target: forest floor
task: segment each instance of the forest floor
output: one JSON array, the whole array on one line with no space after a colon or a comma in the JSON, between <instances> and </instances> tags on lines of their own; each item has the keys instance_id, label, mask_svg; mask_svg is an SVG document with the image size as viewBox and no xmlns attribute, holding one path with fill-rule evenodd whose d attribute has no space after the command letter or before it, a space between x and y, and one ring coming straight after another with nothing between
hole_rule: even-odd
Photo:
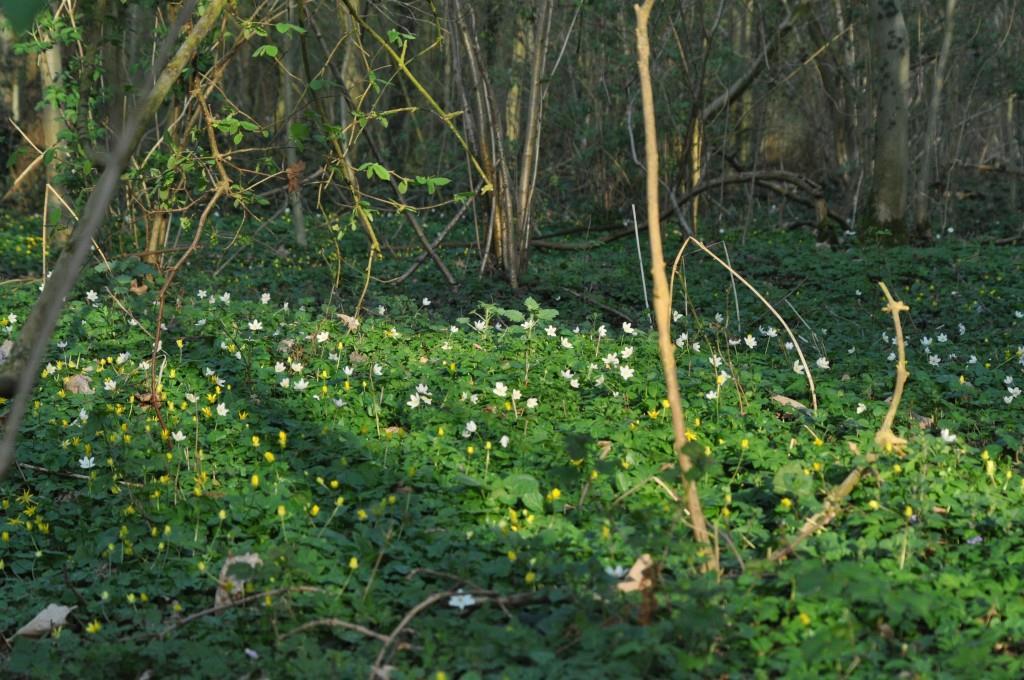
<instances>
[{"instance_id":1,"label":"forest floor","mask_svg":"<svg viewBox=\"0 0 1024 680\"><path fill-rule=\"evenodd\" d=\"M1020 677L1024 672L1024 249L946 240L928 249L816 249L809 238L765 232L728 236L728 259L786 319L796 338L753 295L705 256L689 250L677 280L673 334L689 429L705 450L697 480L723 571L703 573L708 554L693 542L682 504L655 333L651 332L632 239L584 253L539 252L521 292L475 277L476 253L445 251L463 285L456 296L426 264L418 280L398 289L375 283L358 327L349 316L361 285L358 255L336 271L329 240L303 257L272 248L287 239L285 225L228 247L233 231L225 224L219 246L198 253L168 294L160 354L153 355L158 280L141 289L147 270L134 259L97 261L70 297L18 448L19 465L0 483L0 675L33 677L369 677L574 677ZM38 292L39 254L33 230L7 216L0 237L0 341L16 334ZM897 346L878 280L911 308L903 317L910 378L893 428L909 442L903 452L876 450L873 440L893 389ZM828 491L860 466L867 472L831 522L781 563L768 560L822 507ZM63 625L15 635L50 604L50 617ZM409 262L390 255L375 273L394 276ZM629 572L649 554L648 582ZM815 391L800 365L794 339L808 360Z\"/></svg>"}]
</instances>

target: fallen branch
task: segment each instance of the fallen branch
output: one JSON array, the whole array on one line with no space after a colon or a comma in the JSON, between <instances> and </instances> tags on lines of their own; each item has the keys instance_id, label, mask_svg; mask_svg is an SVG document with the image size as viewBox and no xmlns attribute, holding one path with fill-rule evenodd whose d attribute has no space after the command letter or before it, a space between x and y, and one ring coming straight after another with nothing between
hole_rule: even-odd
<instances>
[{"instance_id":1,"label":"fallen branch","mask_svg":"<svg viewBox=\"0 0 1024 680\"><path fill-rule=\"evenodd\" d=\"M361 634L384 642L388 642L388 636L384 635L366 627L343 620L334 618L325 618L307 622L285 633L279 635L277 639L279 642L287 638L314 628L323 627L335 627L353 631Z\"/></svg>"},{"instance_id":2,"label":"fallen branch","mask_svg":"<svg viewBox=\"0 0 1024 680\"><path fill-rule=\"evenodd\" d=\"M827 494L823 509L808 519L795 537L789 540L783 548L771 554L768 558L774 562L781 562L791 555L800 544L814 534L823 529L839 515L842 509L842 501L849 496L869 469L877 461L877 454L869 453L866 457L867 464L859 467L850 472L844 480ZM891 428L908 375L905 365L905 346L899 312L909 311L909 307L902 302L894 300L884 282L878 282L888 302L883 310L891 313L897 338L898 361L896 383L892 400L888 411L874 439L876 444L887 452L900 449L906 444L906 440L895 435Z\"/></svg>"}]
</instances>

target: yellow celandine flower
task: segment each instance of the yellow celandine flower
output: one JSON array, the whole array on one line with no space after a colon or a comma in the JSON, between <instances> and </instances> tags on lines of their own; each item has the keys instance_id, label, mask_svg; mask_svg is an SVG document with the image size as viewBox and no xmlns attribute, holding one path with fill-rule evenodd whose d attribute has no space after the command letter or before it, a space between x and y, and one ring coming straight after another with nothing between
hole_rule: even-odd
<instances>
[{"instance_id":1,"label":"yellow celandine flower","mask_svg":"<svg viewBox=\"0 0 1024 680\"><path fill-rule=\"evenodd\" d=\"M260 483L260 478L258 474L253 474L250 479L251 486L255 489L259 487Z\"/></svg>"},{"instance_id":2,"label":"yellow celandine flower","mask_svg":"<svg viewBox=\"0 0 1024 680\"><path fill-rule=\"evenodd\" d=\"M281 429L278 433L278 441L280 448L284 449L287 444L287 433Z\"/></svg>"},{"instance_id":3,"label":"yellow celandine flower","mask_svg":"<svg viewBox=\"0 0 1024 680\"><path fill-rule=\"evenodd\" d=\"M201 573L206 571L207 566L205 562L205 561L200 560L197 565L197 568Z\"/></svg>"},{"instance_id":4,"label":"yellow celandine flower","mask_svg":"<svg viewBox=\"0 0 1024 680\"><path fill-rule=\"evenodd\" d=\"M252 435L251 440L252 446L258 448L260 445L260 437L257 435Z\"/></svg>"},{"instance_id":5,"label":"yellow celandine flower","mask_svg":"<svg viewBox=\"0 0 1024 680\"><path fill-rule=\"evenodd\" d=\"M273 452L269 451L264 452L264 458L268 463L272 463L274 462L276 458Z\"/></svg>"},{"instance_id":6,"label":"yellow celandine flower","mask_svg":"<svg viewBox=\"0 0 1024 680\"><path fill-rule=\"evenodd\" d=\"M86 625L85 629L87 633L92 634L96 634L101 630L102 626L101 622L97 619L94 619Z\"/></svg>"},{"instance_id":7,"label":"yellow celandine flower","mask_svg":"<svg viewBox=\"0 0 1024 680\"><path fill-rule=\"evenodd\" d=\"M781 506L788 509L792 506L792 500L787 497L783 497L780 502Z\"/></svg>"},{"instance_id":8,"label":"yellow celandine flower","mask_svg":"<svg viewBox=\"0 0 1024 680\"><path fill-rule=\"evenodd\" d=\"M314 504L310 509L309 513L312 517L316 517L319 513L320 511L320 507L316 504Z\"/></svg>"},{"instance_id":9,"label":"yellow celandine flower","mask_svg":"<svg viewBox=\"0 0 1024 680\"><path fill-rule=\"evenodd\" d=\"M812 620L810 616L805 612L801 612L798 617L801 624L805 626L809 626Z\"/></svg>"},{"instance_id":10,"label":"yellow celandine flower","mask_svg":"<svg viewBox=\"0 0 1024 680\"><path fill-rule=\"evenodd\" d=\"M740 447L741 449L745 449L749 448L749 440L745 438L743 439L742 439L740 443Z\"/></svg>"},{"instance_id":11,"label":"yellow celandine flower","mask_svg":"<svg viewBox=\"0 0 1024 680\"><path fill-rule=\"evenodd\" d=\"M444 427L438 427L437 430L437 435L441 437L445 436L445 431Z\"/></svg>"},{"instance_id":12,"label":"yellow celandine flower","mask_svg":"<svg viewBox=\"0 0 1024 680\"><path fill-rule=\"evenodd\" d=\"M226 510L222 509L218 512L218 517L220 521L223 521L227 519L227 514Z\"/></svg>"},{"instance_id":13,"label":"yellow celandine flower","mask_svg":"<svg viewBox=\"0 0 1024 680\"><path fill-rule=\"evenodd\" d=\"M287 514L287 510L285 506L280 504L277 508L276 513L280 518L284 518Z\"/></svg>"},{"instance_id":14,"label":"yellow celandine flower","mask_svg":"<svg viewBox=\"0 0 1024 680\"><path fill-rule=\"evenodd\" d=\"M357 557L354 556L349 559L348 565L351 570L357 569L359 565L359 561Z\"/></svg>"},{"instance_id":15,"label":"yellow celandine flower","mask_svg":"<svg viewBox=\"0 0 1024 680\"><path fill-rule=\"evenodd\" d=\"M881 507L879 501L873 499L868 502L868 507L872 510L877 510Z\"/></svg>"},{"instance_id":16,"label":"yellow celandine flower","mask_svg":"<svg viewBox=\"0 0 1024 680\"><path fill-rule=\"evenodd\" d=\"M821 446L825 443L824 442L820 437L816 437L814 440L814 445L817 446Z\"/></svg>"},{"instance_id":17,"label":"yellow celandine flower","mask_svg":"<svg viewBox=\"0 0 1024 680\"><path fill-rule=\"evenodd\" d=\"M360 521L366 521L368 518L368 513L364 510L366 509L359 509L357 512L357 516Z\"/></svg>"},{"instance_id":18,"label":"yellow celandine flower","mask_svg":"<svg viewBox=\"0 0 1024 680\"><path fill-rule=\"evenodd\" d=\"M513 550L509 550L506 555L509 561L514 562L518 559L517 553Z\"/></svg>"},{"instance_id":19,"label":"yellow celandine flower","mask_svg":"<svg viewBox=\"0 0 1024 680\"><path fill-rule=\"evenodd\" d=\"M548 493L547 497L549 501L553 501L558 500L561 496L561 492L559 488L555 487Z\"/></svg>"},{"instance_id":20,"label":"yellow celandine flower","mask_svg":"<svg viewBox=\"0 0 1024 680\"><path fill-rule=\"evenodd\" d=\"M471 455L475 453L475 447L472 445L468 445L466 451L467 449L467 454Z\"/></svg>"},{"instance_id":21,"label":"yellow celandine flower","mask_svg":"<svg viewBox=\"0 0 1024 680\"><path fill-rule=\"evenodd\" d=\"M339 496L336 500L335 503L336 507L340 507L344 505L345 500L343 496Z\"/></svg>"},{"instance_id":22,"label":"yellow celandine flower","mask_svg":"<svg viewBox=\"0 0 1024 680\"><path fill-rule=\"evenodd\" d=\"M536 573L532 571L528 571L524 577L524 581L527 585L532 584L536 581Z\"/></svg>"},{"instance_id":23,"label":"yellow celandine flower","mask_svg":"<svg viewBox=\"0 0 1024 680\"><path fill-rule=\"evenodd\" d=\"M910 518L913 516L913 509L910 505L906 505L904 509L903 513L905 517Z\"/></svg>"},{"instance_id":24,"label":"yellow celandine flower","mask_svg":"<svg viewBox=\"0 0 1024 680\"><path fill-rule=\"evenodd\" d=\"M330 481L330 488L332 489L336 489L340 487L340 482L336 479Z\"/></svg>"}]
</instances>

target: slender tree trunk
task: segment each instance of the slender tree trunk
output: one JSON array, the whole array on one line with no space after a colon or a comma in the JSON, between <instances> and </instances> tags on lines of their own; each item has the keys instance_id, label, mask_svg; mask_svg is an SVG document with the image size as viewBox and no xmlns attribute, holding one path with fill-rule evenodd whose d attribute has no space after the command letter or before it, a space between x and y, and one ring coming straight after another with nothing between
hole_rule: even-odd
<instances>
[{"instance_id":1,"label":"slender tree trunk","mask_svg":"<svg viewBox=\"0 0 1024 680\"><path fill-rule=\"evenodd\" d=\"M874 164L873 173L872 228L887 240L899 243L907 242L906 216L909 166L908 128L909 110L909 52L907 30L898 0L872 0L870 5L874 62L872 76L876 104Z\"/></svg>"},{"instance_id":2,"label":"slender tree trunk","mask_svg":"<svg viewBox=\"0 0 1024 680\"><path fill-rule=\"evenodd\" d=\"M45 166L46 170L47 194L45 204L48 208L44 217L44 229L53 229L51 239L55 245L63 244L69 236L69 230L62 228L61 222L63 214L58 197L65 198L58 177L58 168L65 156L60 138L66 127L56 100L54 91L58 86L63 67L62 63L63 59L61 46L53 37L43 34L41 38L53 40L52 45L39 56L39 69L40 83L43 96L42 121L43 140L48 157Z\"/></svg>"},{"instance_id":3,"label":"slender tree trunk","mask_svg":"<svg viewBox=\"0 0 1024 680\"><path fill-rule=\"evenodd\" d=\"M301 247L307 247L307 237L301 193L301 184L303 165L300 160L291 133L291 122L296 116L297 112L293 86L291 81L294 74L298 72L300 54L297 40L291 31L286 34L285 57L284 61L286 68L281 71L281 84L284 107L283 123L285 128L287 170L288 184L288 197L291 208L291 214L296 244ZM296 0L288 0L288 22L297 26L299 21L296 9Z\"/></svg>"},{"instance_id":4,"label":"slender tree trunk","mask_svg":"<svg viewBox=\"0 0 1024 680\"><path fill-rule=\"evenodd\" d=\"M1003 123L1005 143L1005 151L1008 163L1012 167L1020 169L1023 163L1022 158L1019 127L1017 121L1016 109L1017 93L1011 93L1006 99L1003 109ZM1009 201L1011 210L1016 210L1019 205L1019 176L1009 175L1010 189Z\"/></svg>"},{"instance_id":5,"label":"slender tree trunk","mask_svg":"<svg viewBox=\"0 0 1024 680\"><path fill-rule=\"evenodd\" d=\"M710 539L695 480L689 474L694 465L689 453L685 416L679 391L677 366L674 355L675 348L671 335L671 299L666 272L660 228L659 164L653 91L650 72L650 48L648 36L648 22L655 0L647 0L641 5L634 5L637 19L636 36L644 122L647 214L649 229L652 280L654 288L654 306L659 343L659 350L671 412L674 438L674 449L682 472L686 506L689 512L695 540L704 546L709 567L717 572L719 566L717 555L710 548Z\"/></svg>"},{"instance_id":6,"label":"slender tree trunk","mask_svg":"<svg viewBox=\"0 0 1024 680\"><path fill-rule=\"evenodd\" d=\"M933 175L933 165L939 140L939 124L946 69L951 49L955 23L954 16L957 0L946 0L945 20L943 38L938 60L935 67L924 142L921 166L918 176L918 183L915 201L914 227L916 238L921 241L930 241L929 190Z\"/></svg>"},{"instance_id":7,"label":"slender tree trunk","mask_svg":"<svg viewBox=\"0 0 1024 680\"><path fill-rule=\"evenodd\" d=\"M144 122L151 119L182 72L195 55L200 44L216 23L228 0L211 0L188 35L156 79L141 105L131 115L103 172L83 209L82 218L57 261L53 276L49 279L20 331L10 355L0 372L0 397L16 397L10 409L0 445L0 480L4 476L13 460L16 435L28 407L28 402L65 299L80 275L89 255L92 241L107 217L107 211L120 185L120 177L127 165L145 129ZM188 4L189 12L195 6Z\"/></svg>"},{"instance_id":8,"label":"slender tree trunk","mask_svg":"<svg viewBox=\"0 0 1024 680\"><path fill-rule=\"evenodd\" d=\"M531 67L530 90L523 144L519 167L519 184L517 193L516 208L518 220L516 240L516 266L519 271L525 270L527 261L530 237L533 230L532 207L540 156L540 146L545 86L543 80L545 75L554 0L540 0L535 23L531 32L531 46L533 51Z\"/></svg>"}]
</instances>

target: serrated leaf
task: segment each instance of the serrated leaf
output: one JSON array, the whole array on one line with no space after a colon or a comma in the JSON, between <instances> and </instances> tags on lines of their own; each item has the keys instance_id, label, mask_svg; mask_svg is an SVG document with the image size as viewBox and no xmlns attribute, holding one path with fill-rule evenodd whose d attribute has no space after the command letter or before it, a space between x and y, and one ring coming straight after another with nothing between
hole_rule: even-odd
<instances>
[{"instance_id":1,"label":"serrated leaf","mask_svg":"<svg viewBox=\"0 0 1024 680\"><path fill-rule=\"evenodd\" d=\"M543 504L544 500L539 491L534 492L529 492L520 496L524 506L535 513L539 513L543 512Z\"/></svg>"},{"instance_id":2,"label":"serrated leaf","mask_svg":"<svg viewBox=\"0 0 1024 680\"><path fill-rule=\"evenodd\" d=\"M531 475L523 473L509 475L504 481L504 487L511 493L521 498L525 495L531 493L539 493L539 483L537 479Z\"/></svg>"},{"instance_id":3,"label":"serrated leaf","mask_svg":"<svg viewBox=\"0 0 1024 680\"><path fill-rule=\"evenodd\" d=\"M773 481L773 490L780 495L789 495L800 498L811 496L814 492L814 481L810 475L805 474L803 463L792 461L783 465L776 471Z\"/></svg>"}]
</instances>

